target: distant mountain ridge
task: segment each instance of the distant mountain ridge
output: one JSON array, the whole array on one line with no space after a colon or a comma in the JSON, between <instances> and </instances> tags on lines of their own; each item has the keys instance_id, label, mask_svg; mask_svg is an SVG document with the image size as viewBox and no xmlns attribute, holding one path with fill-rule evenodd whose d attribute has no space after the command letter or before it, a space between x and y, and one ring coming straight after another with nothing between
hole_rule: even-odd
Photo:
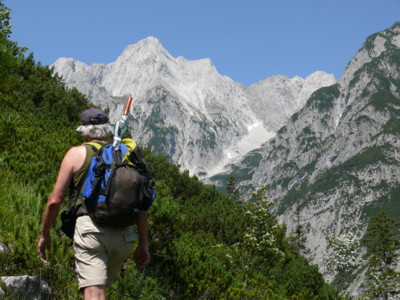
<instances>
[{"instance_id":1,"label":"distant mountain ridge","mask_svg":"<svg viewBox=\"0 0 400 300\"><path fill-rule=\"evenodd\" d=\"M400 158L398 154L400 145L400 23L396 23L390 28L370 36L347 66L337 84L315 91L300 110L291 116L287 124L278 130L277 135L256 151L258 157L249 164L244 161L230 167L230 172L216 176L215 180L243 174L243 166L247 169L248 180L241 183L244 189L269 184L269 194L276 202L278 212L290 231L294 231L299 221L307 231L307 246L311 251L310 258L312 262L318 264L327 277L331 276L326 268L327 243L326 236L340 236L351 233L361 238L364 234L370 218L383 210L396 220L400 214ZM354 281L351 291L357 295L359 291L360 277Z\"/></svg>"},{"instance_id":2,"label":"distant mountain ridge","mask_svg":"<svg viewBox=\"0 0 400 300\"><path fill-rule=\"evenodd\" d=\"M281 127L295 111L301 108L311 93L321 87L336 83L334 76L321 72L317 72L304 79L299 77L290 79L284 76L274 76L248 87L242 85L225 76L220 75L209 59L190 61L183 57L173 58L163 47L158 39L150 37L127 47L114 63L86 65L71 58L60 58L54 64L55 71L62 76L67 86L77 88L87 96L94 103L105 109L109 108L111 121L115 121L120 114L124 100L131 95L135 100L129 121L129 125L134 136L141 144L152 146L155 152L167 154L171 161L201 178L209 177L223 170L226 163L234 161L249 151L258 147L274 135L277 129Z\"/></svg>"}]
</instances>

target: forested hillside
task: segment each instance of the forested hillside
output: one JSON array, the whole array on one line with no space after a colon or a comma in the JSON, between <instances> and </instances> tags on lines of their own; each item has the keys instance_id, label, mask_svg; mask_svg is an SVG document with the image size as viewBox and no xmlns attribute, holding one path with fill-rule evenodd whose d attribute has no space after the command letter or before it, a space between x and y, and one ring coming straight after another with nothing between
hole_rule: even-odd
<instances>
[{"instance_id":1,"label":"forested hillside","mask_svg":"<svg viewBox=\"0 0 400 300\"><path fill-rule=\"evenodd\" d=\"M181 173L178 167L170 164L165 157L152 154L149 149L144 149L145 158L156 178L157 198L150 211L150 238L152 258L151 264L144 273L136 270L134 263L127 263L119 279L109 290L110 299L320 299L337 299L335 290L325 283L316 266L310 265L298 252L300 243L292 243L285 233L285 226L278 223L271 211L273 204L267 197L264 187L255 196L256 201L244 204L235 201L235 185L230 186L228 195L221 194L214 187L206 186L186 172ZM61 234L59 219L52 233L53 246L47 262L41 261L36 253L43 209L56 178L62 157L68 148L82 142L75 129L79 123L81 111L90 106L86 98L75 89L66 89L60 78L52 76L52 70L35 62L32 54L24 56L25 50L9 40L10 28L7 8L0 1L0 177L0 241L3 249L0 253L0 276L21 275L26 274L40 276L49 284L53 294L52 299L77 299L77 285L74 272L73 255L69 240Z\"/></svg>"}]
</instances>

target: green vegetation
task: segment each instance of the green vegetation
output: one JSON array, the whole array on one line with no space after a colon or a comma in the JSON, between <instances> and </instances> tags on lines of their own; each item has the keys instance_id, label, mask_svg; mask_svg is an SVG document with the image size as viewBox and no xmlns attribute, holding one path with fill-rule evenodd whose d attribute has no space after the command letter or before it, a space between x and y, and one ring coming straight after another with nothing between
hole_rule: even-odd
<instances>
[{"instance_id":1,"label":"green vegetation","mask_svg":"<svg viewBox=\"0 0 400 300\"><path fill-rule=\"evenodd\" d=\"M300 201L302 207L311 199L311 197L306 195L322 195L330 192L344 183L348 186L352 186L356 189L356 193L362 193L360 180L352 174L368 166L389 163L393 163L393 161L385 155L386 151L391 150L392 145L388 144L380 146L372 146L365 149L342 164L328 169L317 177L319 178L313 184L309 185L307 181L305 181L297 187L290 190L284 198L277 212L281 213L293 205L296 201ZM311 173L315 165L315 162L313 162L299 170L297 174L307 174ZM387 195L387 186L378 186L376 188L384 191ZM370 212L375 215L376 209L374 209Z\"/></svg>"},{"instance_id":2,"label":"green vegetation","mask_svg":"<svg viewBox=\"0 0 400 300\"><path fill-rule=\"evenodd\" d=\"M398 250L400 249L399 241L398 226L393 219L387 216L385 212L382 211L372 218L363 241L366 243L367 249L365 256L368 259L367 264L366 281L364 284L367 299L391 299L393 296L398 295L400 286L400 273L395 269L398 262L399 256Z\"/></svg>"},{"instance_id":3,"label":"green vegetation","mask_svg":"<svg viewBox=\"0 0 400 300\"><path fill-rule=\"evenodd\" d=\"M287 129L287 128L288 127L284 126L282 127L277 131L277 135L282 135L282 134L286 133Z\"/></svg>"},{"instance_id":4,"label":"green vegetation","mask_svg":"<svg viewBox=\"0 0 400 300\"><path fill-rule=\"evenodd\" d=\"M309 265L285 235L285 227L279 224L271 211L272 204L267 198L265 187L254 195L255 202L239 203L234 200L236 196L223 195L214 187L206 186L195 177L190 177L188 172L180 172L178 167L169 163L166 157L152 153L146 148L143 153L156 179L157 199L150 210L150 234L152 262L145 272L139 272L131 262L126 265L119 279L108 290L110 299L337 299L334 289L326 284L316 266ZM0 48L0 74L1 78L0 95L1 106L0 117L0 177L0 240L6 250L0 253L0 276L28 274L40 276L49 283L53 294L51 299L77 299L78 295L74 271L73 254L69 240L61 234L59 217L51 233L53 243L47 264L39 259L36 250L44 205L55 181L61 160L68 148L81 142L75 131L80 119L80 112L90 106L86 98L75 89L68 90L57 76L52 76L52 70L35 62L32 54L25 58L22 50L16 43L8 41L9 27L7 10L0 1ZM254 159L259 159L256 153Z\"/></svg>"},{"instance_id":5,"label":"green vegetation","mask_svg":"<svg viewBox=\"0 0 400 300\"><path fill-rule=\"evenodd\" d=\"M375 121L366 115L362 115L358 116L355 120L355 122L358 126L363 123L368 123L366 122L374 124L375 122Z\"/></svg>"},{"instance_id":6,"label":"green vegetation","mask_svg":"<svg viewBox=\"0 0 400 300\"><path fill-rule=\"evenodd\" d=\"M400 89L397 79L388 78L386 74L375 74L375 82L374 86L376 87L376 91L371 95L369 101L369 105L371 105L378 111L385 111L389 112L393 116L400 116L400 110L398 107L398 98L391 91L391 87L396 85L397 89Z\"/></svg>"},{"instance_id":7,"label":"green vegetation","mask_svg":"<svg viewBox=\"0 0 400 300\"><path fill-rule=\"evenodd\" d=\"M393 117L389 119L388 122L386 122L383 128L384 132L388 134L399 134L400 132L400 121L398 117Z\"/></svg>"},{"instance_id":8,"label":"green vegetation","mask_svg":"<svg viewBox=\"0 0 400 300\"><path fill-rule=\"evenodd\" d=\"M298 112L295 113L291 116L290 121L293 123L297 121L299 116Z\"/></svg>"},{"instance_id":9,"label":"green vegetation","mask_svg":"<svg viewBox=\"0 0 400 300\"><path fill-rule=\"evenodd\" d=\"M350 233L340 237L331 236L326 238L327 242L327 248L331 250L329 255L326 259L328 264L328 271L332 274L338 273L333 283L336 287L344 293L349 284L353 281L356 272L362 264L362 261L360 257L360 251L361 251L359 238Z\"/></svg>"},{"instance_id":10,"label":"green vegetation","mask_svg":"<svg viewBox=\"0 0 400 300\"><path fill-rule=\"evenodd\" d=\"M287 170L289 171L293 170L297 171L299 169L296 162L292 160L291 160L287 162L282 165L281 169L287 171Z\"/></svg>"},{"instance_id":11,"label":"green vegetation","mask_svg":"<svg viewBox=\"0 0 400 300\"><path fill-rule=\"evenodd\" d=\"M132 261L126 265L119 279L108 290L110 299L336 299L336 291L325 283L316 266L309 265L285 235L285 227L279 224L271 211L273 203L269 200L264 187L254 195L255 202L241 203L236 201L235 183L232 179L232 193L228 195L221 194L215 187L206 186L195 177L190 177L188 171L180 172L178 167L169 163L166 157L152 153L146 148L142 152L156 179L157 199L150 211L150 234L152 262L145 272L139 272ZM1 4L0 35L2 51L0 51L0 70L8 69L6 73L1 73L0 99L2 107L0 114L0 192L0 240L6 249L0 253L0 276L27 274L41 276L52 288L52 299L78 299L74 269L73 254L70 241L60 232L60 218L51 233L53 244L46 263L40 260L37 254L37 242L44 205L55 181L61 160L68 148L81 142L75 130L80 120L80 112L91 105L76 89L68 90L57 76L52 76L52 70L35 62L32 55L23 57L24 50L8 40L9 28L8 10ZM249 162L260 159L255 153Z\"/></svg>"},{"instance_id":12,"label":"green vegetation","mask_svg":"<svg viewBox=\"0 0 400 300\"><path fill-rule=\"evenodd\" d=\"M160 103L154 106L149 116L146 120L144 126L150 129L148 130L154 133L149 143L153 148L156 153L169 153L168 158L171 159L175 151L174 147L175 145L169 141L176 139L175 138L178 134L178 130L173 126L165 127L165 117L164 112L163 113ZM159 102L167 102L167 96L165 95L159 99ZM172 145L172 148L169 147Z\"/></svg>"},{"instance_id":13,"label":"green vegetation","mask_svg":"<svg viewBox=\"0 0 400 300\"><path fill-rule=\"evenodd\" d=\"M395 46L387 44L387 50L385 51L379 56L367 63L366 63L356 71L350 83L350 87L354 87L359 81L362 76L373 76L373 80L371 80L361 94L362 97L368 97L369 101L367 105L372 105L378 112L386 112L390 114L390 116L398 117L400 113L400 110L398 106L398 99L394 90L399 90L400 87L398 79L388 74L385 68L381 68L382 65L389 65L399 70L400 62L399 58L400 50ZM373 42L374 36L371 36L364 45L369 50Z\"/></svg>"},{"instance_id":14,"label":"green vegetation","mask_svg":"<svg viewBox=\"0 0 400 300\"><path fill-rule=\"evenodd\" d=\"M309 99L306 104L306 107L310 107L319 111L320 113L329 111L333 106L334 102L334 101L340 94L340 92L338 84L337 84L330 86L321 88L314 92Z\"/></svg>"},{"instance_id":15,"label":"green vegetation","mask_svg":"<svg viewBox=\"0 0 400 300\"><path fill-rule=\"evenodd\" d=\"M247 180L251 180L252 177L256 168L260 163L262 156L258 149L256 149L251 151L247 154L239 164L230 165L231 169L229 173L219 174L211 177L211 182L218 182L225 186L228 182L229 178L233 176L238 182Z\"/></svg>"},{"instance_id":16,"label":"green vegetation","mask_svg":"<svg viewBox=\"0 0 400 300\"><path fill-rule=\"evenodd\" d=\"M311 150L312 149L317 149L320 147L320 143L318 139L316 138L315 133L311 128L310 126L305 126L307 127L304 127L301 134L296 137L296 139L299 143L299 146L303 148L303 153L305 153Z\"/></svg>"},{"instance_id":17,"label":"green vegetation","mask_svg":"<svg viewBox=\"0 0 400 300\"><path fill-rule=\"evenodd\" d=\"M377 199L376 203L372 203L363 207L363 213L366 220L371 219L371 217L375 216L378 212L382 211L386 212L387 216L390 218L397 219L400 212L400 209L398 204L398 200L400 196L400 187L396 186L392 187L385 181L382 180L380 184L375 188L381 190L386 191L387 192L378 199Z\"/></svg>"},{"instance_id":18,"label":"green vegetation","mask_svg":"<svg viewBox=\"0 0 400 300\"><path fill-rule=\"evenodd\" d=\"M143 149L144 157L156 177L157 199L150 210L150 233L152 264L143 272L139 272L130 257L119 279L108 290L110 299L340 299L335 289L325 283L316 266L312 266L300 254L306 252L304 230L299 213L311 196L327 194L344 182L354 188L354 195L363 193L360 180L352 174L371 165L378 166L393 162L386 154L392 150L390 145L368 147L344 163L321 174L315 184L307 185L306 179L288 192L278 212L289 206L296 205L297 227L292 237L286 237L286 227L278 222L264 186L249 201L239 202L238 182L251 178L255 166L261 162L262 154L253 150L229 175L214 178L227 181L226 195L211 186L207 186L169 162L168 158L151 152L149 148ZM55 181L62 158L69 147L82 143L74 128L79 124L81 111L92 106L84 96L75 89L67 89L59 77L53 75L52 70L35 62L32 54L25 57L26 49L9 40L11 29L8 10L0 1L0 177L0 241L5 250L0 252L0 276L21 275L25 274L41 276L52 287L52 299L74 299L78 297L73 254L69 240L61 234L59 218L51 234L53 243L47 264L39 259L36 250L44 205ZM374 216L379 208L389 212L388 216L382 213L373 218L364 240L367 250L368 266L366 288L368 298L388 297L392 287L399 288L399 275L393 267L398 259L398 236L394 233L397 226L390 217L397 217L399 213L396 202L400 195L400 188L391 186L382 179L377 185L369 188L373 191L388 191L377 202L380 206L368 206L363 209L364 217ZM388 113L390 118L383 129L387 133L398 134L400 126L398 100L391 90L400 89L398 80L377 74L363 93L371 99L368 104L380 112ZM174 126L165 128L164 117L159 107L155 107L144 125L156 133L151 141L157 153L168 151L171 158L175 151L175 138L179 132ZM335 284L342 289L359 264L351 265L354 245L345 240L330 238L329 244L339 254L333 265L340 274ZM338 85L317 90L305 105L328 115L339 93ZM287 188L295 173L304 178L315 168L316 160L301 169L292 161L288 161L281 167L288 175L273 184ZM305 152L320 144L310 127L305 127L298 139ZM362 72L372 72L386 59L382 56L361 68L355 75L354 85ZM200 140L204 147L215 146L216 136L212 133ZM355 119L357 124L374 121L364 114ZM398 49L387 49L397 53L389 63L398 67ZM291 150L280 145L275 150L286 154ZM365 44L366 49L372 46L373 36ZM204 129L206 124L198 120L198 127ZM291 117L292 123L299 118L297 113ZM282 127L277 134L285 133L288 128ZM159 101L168 101L165 92ZM321 123L327 127L327 121L322 118Z\"/></svg>"}]
</instances>

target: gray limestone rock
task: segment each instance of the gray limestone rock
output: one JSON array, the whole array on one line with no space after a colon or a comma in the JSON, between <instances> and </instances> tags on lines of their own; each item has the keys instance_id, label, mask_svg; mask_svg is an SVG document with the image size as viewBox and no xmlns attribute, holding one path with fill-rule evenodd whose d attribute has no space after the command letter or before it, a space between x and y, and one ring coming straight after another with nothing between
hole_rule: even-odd
<instances>
[{"instance_id":1,"label":"gray limestone rock","mask_svg":"<svg viewBox=\"0 0 400 300\"><path fill-rule=\"evenodd\" d=\"M51 299L51 292L48 284L39 277L33 276L23 275L25 276L20 276L0 277L6 287L6 294L3 290L3 295L4 293L7 297L9 296L13 299L38 300L46 300Z\"/></svg>"}]
</instances>

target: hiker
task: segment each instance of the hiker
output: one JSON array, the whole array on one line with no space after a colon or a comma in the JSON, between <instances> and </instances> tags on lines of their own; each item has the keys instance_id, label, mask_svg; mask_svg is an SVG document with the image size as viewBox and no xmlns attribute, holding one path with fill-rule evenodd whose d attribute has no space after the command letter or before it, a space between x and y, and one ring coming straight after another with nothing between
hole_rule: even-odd
<instances>
[{"instance_id":1,"label":"hiker","mask_svg":"<svg viewBox=\"0 0 400 300\"><path fill-rule=\"evenodd\" d=\"M84 299L105 299L105 290L114 280L119 273L124 262L132 251L133 241L139 240L134 255L138 268L142 270L149 264L150 258L148 247L148 228L146 211L139 211L136 216L137 234L132 226L123 227L101 226L93 222L82 205L79 209L73 239L73 244L79 288L84 294ZM43 223L38 244L38 251L41 258L46 260L46 250L50 249L51 243L50 230L57 216L62 202L72 181L75 188L83 186L79 183L84 177L94 153L89 153L90 147L81 145L72 148L67 152L62 162L56 183L47 203L43 217ZM112 132L107 116L101 109L88 109L83 112L81 125L76 130L82 134L85 141L106 144L106 140ZM139 156L141 164L148 170L141 158L140 149L136 146L135 150L136 160Z\"/></svg>"}]
</instances>

